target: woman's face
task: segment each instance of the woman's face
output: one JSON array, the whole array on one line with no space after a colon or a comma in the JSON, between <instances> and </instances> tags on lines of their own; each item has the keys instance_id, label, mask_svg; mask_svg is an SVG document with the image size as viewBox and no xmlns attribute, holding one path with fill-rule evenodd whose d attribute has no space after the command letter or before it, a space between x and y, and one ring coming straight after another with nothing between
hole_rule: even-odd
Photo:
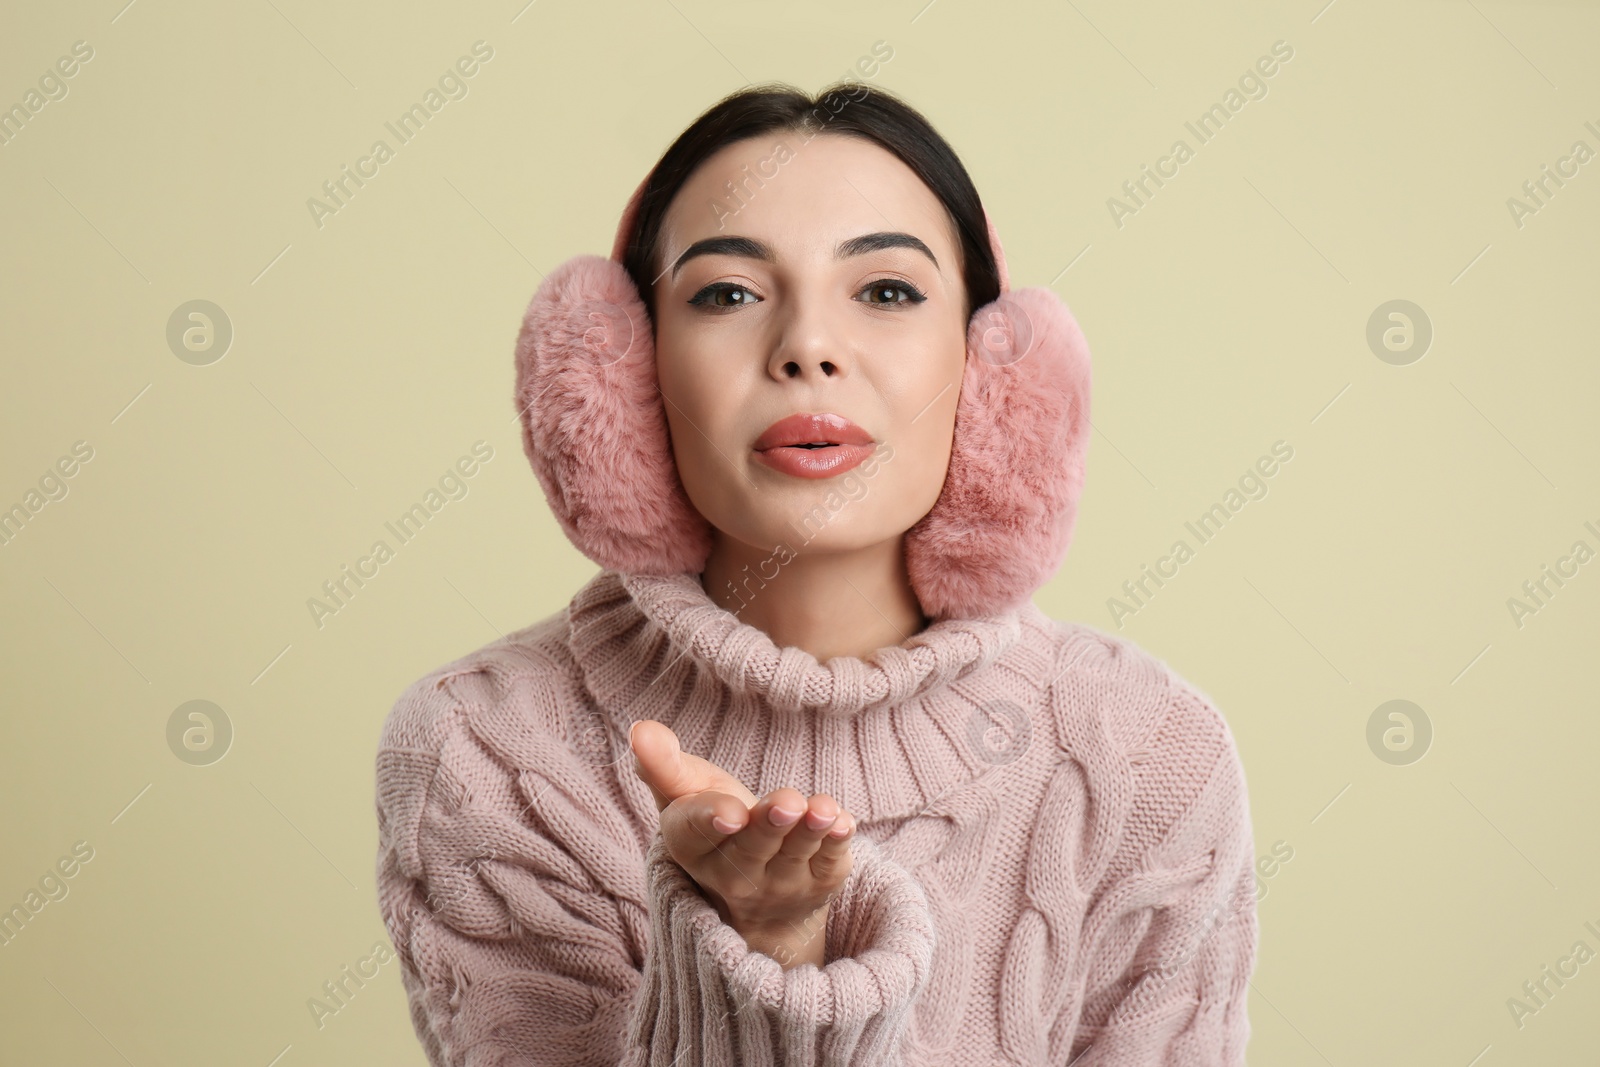
<instances>
[{"instance_id":1,"label":"woman's face","mask_svg":"<svg viewBox=\"0 0 1600 1067\"><path fill-rule=\"evenodd\" d=\"M851 136L781 132L729 145L704 162L675 196L662 225L654 286L656 360L677 469L692 504L721 534L768 553L784 543L796 552L851 550L896 538L933 508L946 475L966 350L965 294L957 233L941 202L911 169L882 147ZM837 416L811 425L770 428L791 415ZM840 442L816 449L799 446L822 441Z\"/></svg>"}]
</instances>

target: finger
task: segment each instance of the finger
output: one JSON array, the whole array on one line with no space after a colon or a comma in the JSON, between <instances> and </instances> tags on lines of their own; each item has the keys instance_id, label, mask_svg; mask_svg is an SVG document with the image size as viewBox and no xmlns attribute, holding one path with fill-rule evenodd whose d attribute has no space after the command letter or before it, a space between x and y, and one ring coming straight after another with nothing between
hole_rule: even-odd
<instances>
[{"instance_id":1,"label":"finger","mask_svg":"<svg viewBox=\"0 0 1600 1067\"><path fill-rule=\"evenodd\" d=\"M769 871L776 865L780 869L798 870L802 868L818 850L825 835L835 823L842 810L836 800L827 794L817 794L811 798L805 815L783 840L777 853L769 864Z\"/></svg>"},{"instance_id":2,"label":"finger","mask_svg":"<svg viewBox=\"0 0 1600 1067\"><path fill-rule=\"evenodd\" d=\"M658 810L683 795L711 790L722 792L739 799L747 810L758 799L735 777L701 757L683 751L675 732L657 720L638 720L630 729L629 739L635 758L635 771L658 798Z\"/></svg>"},{"instance_id":3,"label":"finger","mask_svg":"<svg viewBox=\"0 0 1600 1067\"><path fill-rule=\"evenodd\" d=\"M633 754L633 769L636 776L646 785L657 805L658 811L664 813L670 801L656 785L656 774L646 767L645 761L640 756L641 749L636 735L643 720L634 723L629 732L629 747Z\"/></svg>"},{"instance_id":4,"label":"finger","mask_svg":"<svg viewBox=\"0 0 1600 1067\"><path fill-rule=\"evenodd\" d=\"M713 766L696 756L683 752L674 730L655 720L639 720L630 728L629 741L634 753L636 772L656 796L661 807L681 797L714 789L728 791L725 786L736 784L731 778L724 782L716 780L705 770Z\"/></svg>"},{"instance_id":5,"label":"finger","mask_svg":"<svg viewBox=\"0 0 1600 1067\"><path fill-rule=\"evenodd\" d=\"M816 852L809 861L811 872L817 881L836 886L844 881L850 871L852 862L851 843L854 837L855 825L854 817L848 812L842 812L832 828L825 832Z\"/></svg>"},{"instance_id":6,"label":"finger","mask_svg":"<svg viewBox=\"0 0 1600 1067\"><path fill-rule=\"evenodd\" d=\"M729 837L743 828L749 812L736 798L712 790L681 797L669 804L662 812L661 829L674 856L680 859L698 859L716 851L722 850ZM734 830L723 830L727 826L733 826Z\"/></svg>"},{"instance_id":7,"label":"finger","mask_svg":"<svg viewBox=\"0 0 1600 1067\"><path fill-rule=\"evenodd\" d=\"M650 781L647 777L636 754L633 759L633 769L637 777L646 784L655 802L659 812L663 812L670 802Z\"/></svg>"},{"instance_id":8,"label":"finger","mask_svg":"<svg viewBox=\"0 0 1600 1067\"><path fill-rule=\"evenodd\" d=\"M652 720L640 720L630 728L629 741L635 757L636 772L657 797L658 801L672 802L689 790L682 787L683 772L680 747L675 733L663 724Z\"/></svg>"},{"instance_id":9,"label":"finger","mask_svg":"<svg viewBox=\"0 0 1600 1067\"><path fill-rule=\"evenodd\" d=\"M776 854L789 833L801 820L808 807L807 798L796 789L784 787L770 793L749 810L748 825L730 841L736 863L747 869L759 869Z\"/></svg>"}]
</instances>

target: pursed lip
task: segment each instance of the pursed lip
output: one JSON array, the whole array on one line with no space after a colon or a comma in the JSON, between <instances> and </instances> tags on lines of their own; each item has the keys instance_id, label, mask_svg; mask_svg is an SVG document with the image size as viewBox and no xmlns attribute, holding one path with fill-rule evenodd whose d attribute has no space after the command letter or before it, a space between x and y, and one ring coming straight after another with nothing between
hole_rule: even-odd
<instances>
[{"instance_id":1,"label":"pursed lip","mask_svg":"<svg viewBox=\"0 0 1600 1067\"><path fill-rule=\"evenodd\" d=\"M862 428L842 416L833 413L799 414L784 417L770 425L751 446L758 452L773 448L813 444L852 445L871 445L874 439Z\"/></svg>"}]
</instances>

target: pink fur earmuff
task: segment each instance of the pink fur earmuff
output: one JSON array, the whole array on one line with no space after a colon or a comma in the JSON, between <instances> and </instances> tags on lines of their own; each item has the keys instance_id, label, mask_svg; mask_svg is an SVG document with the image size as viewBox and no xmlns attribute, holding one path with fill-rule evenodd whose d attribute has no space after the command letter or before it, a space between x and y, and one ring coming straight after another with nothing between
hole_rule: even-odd
<instances>
[{"instance_id":1,"label":"pink fur earmuff","mask_svg":"<svg viewBox=\"0 0 1600 1067\"><path fill-rule=\"evenodd\" d=\"M1011 290L998 234L985 212L988 236L999 272L1000 296L974 312L968 326L967 357L956 412L952 453L942 491L934 507L905 534L904 549L910 582L924 612L932 619L998 614L1020 605L1057 571L1070 543L1084 479L1089 426L1090 354L1079 326L1064 302L1046 287ZM562 263L543 280L526 308L516 346L516 404L521 413L524 450L566 535L584 555L606 569L653 575L702 572L711 548L711 526L690 503L677 473L656 372L652 325L646 307L623 262L648 176L636 189L622 214L610 259L581 254Z\"/></svg>"}]
</instances>

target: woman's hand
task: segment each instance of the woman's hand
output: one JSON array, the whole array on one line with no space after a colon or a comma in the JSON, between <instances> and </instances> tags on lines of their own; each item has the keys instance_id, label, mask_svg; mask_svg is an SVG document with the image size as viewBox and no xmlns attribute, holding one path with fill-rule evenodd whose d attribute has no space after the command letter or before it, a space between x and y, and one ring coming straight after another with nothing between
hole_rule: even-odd
<instances>
[{"instance_id":1,"label":"woman's hand","mask_svg":"<svg viewBox=\"0 0 1600 1067\"><path fill-rule=\"evenodd\" d=\"M674 731L656 720L640 720L629 734L638 774L655 795L668 852L701 888L726 923L740 932L752 949L772 956L787 968L807 961L823 966L827 907L851 869L850 837L855 819L825 793L807 798L796 789L781 787L759 800L737 779L703 758L682 751Z\"/></svg>"}]
</instances>

